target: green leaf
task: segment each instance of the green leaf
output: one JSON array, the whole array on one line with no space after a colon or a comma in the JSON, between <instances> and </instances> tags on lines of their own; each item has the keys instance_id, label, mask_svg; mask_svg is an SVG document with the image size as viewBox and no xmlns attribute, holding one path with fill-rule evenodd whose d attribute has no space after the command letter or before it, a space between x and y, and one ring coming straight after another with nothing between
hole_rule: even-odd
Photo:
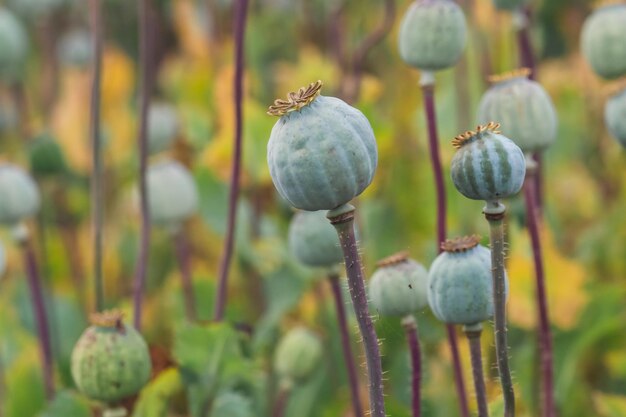
<instances>
[{"instance_id":1,"label":"green leaf","mask_svg":"<svg viewBox=\"0 0 626 417\"><path fill-rule=\"evenodd\" d=\"M71 391L62 391L57 393L54 400L42 414L40 417L91 417L92 415L91 409L87 400L76 393Z\"/></svg>"},{"instance_id":2,"label":"green leaf","mask_svg":"<svg viewBox=\"0 0 626 417\"><path fill-rule=\"evenodd\" d=\"M162 372L142 390L134 411L133 417L167 417L170 404L173 398L183 392L184 388L180 374L178 370L174 368L168 368Z\"/></svg>"},{"instance_id":3,"label":"green leaf","mask_svg":"<svg viewBox=\"0 0 626 417\"><path fill-rule=\"evenodd\" d=\"M230 391L225 391L218 394L213 403L213 407L211 413L211 417L222 417L226 416L231 417L252 417L256 414L253 411L250 399L238 393Z\"/></svg>"}]
</instances>

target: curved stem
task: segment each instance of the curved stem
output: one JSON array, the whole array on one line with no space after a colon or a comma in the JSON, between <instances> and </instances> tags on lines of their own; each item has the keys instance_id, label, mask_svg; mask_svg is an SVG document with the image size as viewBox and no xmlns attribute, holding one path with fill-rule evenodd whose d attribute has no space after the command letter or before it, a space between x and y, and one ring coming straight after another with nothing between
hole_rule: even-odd
<instances>
[{"instance_id":1,"label":"curved stem","mask_svg":"<svg viewBox=\"0 0 626 417\"><path fill-rule=\"evenodd\" d=\"M485 383L483 371L483 367L481 347L480 338L482 330L482 325L479 323L475 325L463 326L463 329L468 339L470 351L473 376L475 388L478 412L478 417L489 417L488 406Z\"/></svg>"},{"instance_id":2,"label":"curved stem","mask_svg":"<svg viewBox=\"0 0 626 417\"><path fill-rule=\"evenodd\" d=\"M286 387L281 387L278 393L274 404L272 413L272 417L283 417L286 410L286 408L289 399L290 389Z\"/></svg>"},{"instance_id":3,"label":"curved stem","mask_svg":"<svg viewBox=\"0 0 626 417\"><path fill-rule=\"evenodd\" d=\"M430 157L435 181L437 204L437 247L440 253L440 244L446 240L446 204L445 185L442 165L439 150L439 144L434 93L434 73L426 71L422 72L421 86L423 94L425 112L427 121ZM462 417L469 417L469 410L460 357L458 350L458 343L454 326L447 324L446 328L448 340L452 356L455 385L459 401L459 405Z\"/></svg>"},{"instance_id":4,"label":"curved stem","mask_svg":"<svg viewBox=\"0 0 626 417\"><path fill-rule=\"evenodd\" d=\"M412 367L412 417L419 417L421 413L421 356L420 347L417 330L417 324L414 317L411 314L402 319L402 324L405 330L410 352Z\"/></svg>"},{"instance_id":5,"label":"curved stem","mask_svg":"<svg viewBox=\"0 0 626 417\"><path fill-rule=\"evenodd\" d=\"M242 152L243 114L243 90L245 29L248 5L248 0L237 0L235 4L235 21L234 25L235 55L234 97L235 109L235 129L233 161L231 171L231 179L229 191L229 206L226 237L225 238L223 255L220 261L218 285L216 296L214 318L217 322L222 320L226 303L227 293L227 284L230 265L234 246L236 219L237 205L239 194Z\"/></svg>"},{"instance_id":6,"label":"curved stem","mask_svg":"<svg viewBox=\"0 0 626 417\"><path fill-rule=\"evenodd\" d=\"M527 173L524 186L524 195L526 204L527 224L531 240L534 263L536 282L536 300L538 308L539 340L540 359L542 386L543 417L555 417L553 369L552 339L549 319L541 245L539 229L538 218L536 211L535 192L535 168L531 164L527 164Z\"/></svg>"},{"instance_id":7,"label":"curved stem","mask_svg":"<svg viewBox=\"0 0 626 417\"><path fill-rule=\"evenodd\" d=\"M337 320L341 338L344 357L352 399L353 408L355 417L364 417L365 415L361 404L359 392L359 384L354 357L351 345L347 320L343 297L339 281L339 276L334 273L330 273L328 277L331 286L337 313Z\"/></svg>"},{"instance_id":8,"label":"curved stem","mask_svg":"<svg viewBox=\"0 0 626 417\"><path fill-rule=\"evenodd\" d=\"M327 216L337 231L343 252L349 287L353 305L363 342L369 379L370 413L371 417L385 417L385 412L382 370L378 338L370 316L364 282L362 266L354 231L354 207L349 204L345 204L328 212Z\"/></svg>"},{"instance_id":9,"label":"curved stem","mask_svg":"<svg viewBox=\"0 0 626 417\"><path fill-rule=\"evenodd\" d=\"M195 303L195 299L192 276L189 261L189 249L184 230L182 227L173 237L177 261L180 269L186 316L189 321L192 322L196 321L197 317Z\"/></svg>"},{"instance_id":10,"label":"curved stem","mask_svg":"<svg viewBox=\"0 0 626 417\"><path fill-rule=\"evenodd\" d=\"M506 319L506 306L504 252L504 231L503 222L505 214L505 206L498 202L488 202L484 210L485 217L489 223L490 232L494 303L494 325L496 356L501 385L504 399L505 417L515 417L515 400L514 391L509 364Z\"/></svg>"}]
</instances>

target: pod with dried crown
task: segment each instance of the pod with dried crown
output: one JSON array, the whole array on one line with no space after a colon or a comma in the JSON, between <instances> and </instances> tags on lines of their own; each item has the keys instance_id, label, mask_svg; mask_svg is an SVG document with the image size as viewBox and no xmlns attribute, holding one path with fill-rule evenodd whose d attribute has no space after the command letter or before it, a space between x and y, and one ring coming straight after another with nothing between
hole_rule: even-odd
<instances>
[{"instance_id":1,"label":"pod with dried crown","mask_svg":"<svg viewBox=\"0 0 626 417\"><path fill-rule=\"evenodd\" d=\"M626 4L619 3L604 6L597 9L586 19L581 32L581 48L583 55L589 63L596 74L606 79L614 79L626 74L626 44L624 40L626 36Z\"/></svg>"},{"instance_id":2,"label":"pod with dried crown","mask_svg":"<svg viewBox=\"0 0 626 417\"><path fill-rule=\"evenodd\" d=\"M309 330L303 327L295 327L285 334L279 342L274 355L274 369L285 385L289 385L305 379L310 376L320 363L323 351L322 344L318 336Z\"/></svg>"},{"instance_id":3,"label":"pod with dried crown","mask_svg":"<svg viewBox=\"0 0 626 417\"><path fill-rule=\"evenodd\" d=\"M4 7L0 7L0 77L6 80L11 81L18 79L22 75L27 58L29 45L26 31L23 25L17 17Z\"/></svg>"},{"instance_id":4,"label":"pod with dried crown","mask_svg":"<svg viewBox=\"0 0 626 417\"><path fill-rule=\"evenodd\" d=\"M150 105L148 116L149 131L148 144L150 154L154 154L165 150L171 147L179 132L180 128L180 122L175 108L171 105L164 102L155 102Z\"/></svg>"},{"instance_id":5,"label":"pod with dried crown","mask_svg":"<svg viewBox=\"0 0 626 417\"><path fill-rule=\"evenodd\" d=\"M615 93L609 97L605 105L604 114L605 122L610 133L619 141L622 146L626 147L626 88Z\"/></svg>"},{"instance_id":6,"label":"pod with dried crown","mask_svg":"<svg viewBox=\"0 0 626 417\"><path fill-rule=\"evenodd\" d=\"M40 194L37 186L33 179L23 170L19 167L15 165L7 163L0 163L0 224L14 226L24 219L32 216L39 210L40 204Z\"/></svg>"},{"instance_id":7,"label":"pod with dried crown","mask_svg":"<svg viewBox=\"0 0 626 417\"><path fill-rule=\"evenodd\" d=\"M325 267L329 268L343 262L343 253L339 244L339 240L335 230L326 217L326 211L316 211L312 212L304 211L300 211L293 216L289 227L288 238L289 249L299 262L311 267Z\"/></svg>"}]
</instances>

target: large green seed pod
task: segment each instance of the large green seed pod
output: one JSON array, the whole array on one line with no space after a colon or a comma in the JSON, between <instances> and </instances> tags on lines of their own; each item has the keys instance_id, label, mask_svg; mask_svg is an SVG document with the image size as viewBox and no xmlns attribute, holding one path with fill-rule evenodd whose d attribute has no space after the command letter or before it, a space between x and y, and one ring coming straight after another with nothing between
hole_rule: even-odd
<instances>
[{"instance_id":1,"label":"large green seed pod","mask_svg":"<svg viewBox=\"0 0 626 417\"><path fill-rule=\"evenodd\" d=\"M11 226L15 225L24 219L33 216L38 210L40 206L40 194L37 185L29 175L19 167L15 165L7 163L0 163L0 224Z\"/></svg>"},{"instance_id":2,"label":"large green seed pod","mask_svg":"<svg viewBox=\"0 0 626 417\"><path fill-rule=\"evenodd\" d=\"M166 159L150 165L147 174L147 181L151 221L155 224L165 226L177 226L197 211L198 201L198 194L195 182L191 174L183 165L176 161Z\"/></svg>"},{"instance_id":3,"label":"large green seed pod","mask_svg":"<svg viewBox=\"0 0 626 417\"><path fill-rule=\"evenodd\" d=\"M403 252L384 259L377 263L379 268L374 272L369 283L369 296L371 304L381 315L398 316L405 316L414 313L428 305L427 293L428 275L426 268L419 263L409 258L407 252Z\"/></svg>"},{"instance_id":4,"label":"large green seed pod","mask_svg":"<svg viewBox=\"0 0 626 417\"><path fill-rule=\"evenodd\" d=\"M21 76L24 68L28 52L28 39L26 31L22 24L11 12L4 8L0 7L0 77L9 81L13 81Z\"/></svg>"},{"instance_id":5,"label":"large green seed pod","mask_svg":"<svg viewBox=\"0 0 626 417\"><path fill-rule=\"evenodd\" d=\"M437 318L445 323L470 325L489 320L493 314L493 290L491 266L491 255L488 248L478 245L479 239L475 236L471 236L449 240L442 244L443 252L436 258L431 266L428 276L428 299L431 309Z\"/></svg>"},{"instance_id":6,"label":"large green seed pod","mask_svg":"<svg viewBox=\"0 0 626 417\"><path fill-rule=\"evenodd\" d=\"M59 41L57 48L57 54L60 60L64 65L81 68L87 67L91 64L93 57L93 49L91 33L87 30L78 28L79 29L74 29L64 34Z\"/></svg>"},{"instance_id":7,"label":"large green seed pod","mask_svg":"<svg viewBox=\"0 0 626 417\"><path fill-rule=\"evenodd\" d=\"M459 60L465 47L467 30L465 18L462 9L452 0L417 0L412 3L402 19L399 35L399 49L402 59L408 64L421 70L434 71L451 67Z\"/></svg>"},{"instance_id":8,"label":"large green seed pod","mask_svg":"<svg viewBox=\"0 0 626 417\"><path fill-rule=\"evenodd\" d=\"M626 74L626 38L626 4L613 4L596 9L586 20L581 31L581 48L583 54L595 72L600 76L606 79L614 79Z\"/></svg>"},{"instance_id":9,"label":"large green seed pod","mask_svg":"<svg viewBox=\"0 0 626 417\"><path fill-rule=\"evenodd\" d=\"M48 134L44 133L36 138L30 146L30 161L31 171L35 177L42 177L58 175L65 173L67 169L66 161L61 146Z\"/></svg>"},{"instance_id":10,"label":"large green seed pod","mask_svg":"<svg viewBox=\"0 0 626 417\"><path fill-rule=\"evenodd\" d=\"M506 10L511 11L518 10L524 7L530 1L526 0L493 0L494 7L499 10Z\"/></svg>"},{"instance_id":11,"label":"large green seed pod","mask_svg":"<svg viewBox=\"0 0 626 417\"><path fill-rule=\"evenodd\" d=\"M149 132L148 142L150 155L166 150L171 146L179 132L180 129L178 116L174 107L166 103L152 103L150 107L148 116Z\"/></svg>"},{"instance_id":12,"label":"large green seed pod","mask_svg":"<svg viewBox=\"0 0 626 417\"><path fill-rule=\"evenodd\" d=\"M317 335L303 327L296 327L289 331L280 341L276 349L274 357L274 369L281 379L286 383L294 383L306 379L316 368L319 364L321 359L323 350L321 342Z\"/></svg>"},{"instance_id":13,"label":"large green seed pod","mask_svg":"<svg viewBox=\"0 0 626 417\"><path fill-rule=\"evenodd\" d=\"M147 346L140 333L131 326L125 325L122 320L122 313L114 311L91 315L92 326L84 331L73 350L71 358L71 370L74 381L78 389L85 395L91 399L114 405L120 401L139 392L149 379L151 372L151 361Z\"/></svg>"},{"instance_id":14,"label":"large green seed pod","mask_svg":"<svg viewBox=\"0 0 626 417\"><path fill-rule=\"evenodd\" d=\"M520 148L512 141L497 131L499 125L492 122L483 126L478 126L477 131L469 131L456 137L452 144L458 149L451 162L451 174L453 182L459 192L468 198L492 202L509 197L519 192L523 184L525 176L525 157Z\"/></svg>"},{"instance_id":15,"label":"large green seed pod","mask_svg":"<svg viewBox=\"0 0 626 417\"><path fill-rule=\"evenodd\" d=\"M557 115L551 99L540 84L527 78L529 69L522 69L505 74L489 77L493 84L485 93L480 102L478 112L478 123L485 124L492 120L498 120L509 138L515 142L524 152L542 151L554 142L557 132Z\"/></svg>"},{"instance_id":16,"label":"large green seed pod","mask_svg":"<svg viewBox=\"0 0 626 417\"><path fill-rule=\"evenodd\" d=\"M311 267L331 267L343 261L343 253L340 246L336 230L330 223L326 217L326 211L317 211L313 212L301 211L293 216L289 228L288 239L289 249L299 262Z\"/></svg>"},{"instance_id":17,"label":"large green seed pod","mask_svg":"<svg viewBox=\"0 0 626 417\"><path fill-rule=\"evenodd\" d=\"M346 203L363 192L372 181L377 164L377 147L373 131L366 117L359 111L337 98L318 95L323 84L319 81L306 88L302 88L296 93L289 93L289 100L277 100L267 113L281 117L272 129L267 150L267 157L272 180L279 193L294 207L309 211L334 209Z\"/></svg>"},{"instance_id":18,"label":"large green seed pod","mask_svg":"<svg viewBox=\"0 0 626 417\"><path fill-rule=\"evenodd\" d=\"M610 96L605 105L604 114L605 122L610 133L626 148L626 88L624 88Z\"/></svg>"}]
</instances>

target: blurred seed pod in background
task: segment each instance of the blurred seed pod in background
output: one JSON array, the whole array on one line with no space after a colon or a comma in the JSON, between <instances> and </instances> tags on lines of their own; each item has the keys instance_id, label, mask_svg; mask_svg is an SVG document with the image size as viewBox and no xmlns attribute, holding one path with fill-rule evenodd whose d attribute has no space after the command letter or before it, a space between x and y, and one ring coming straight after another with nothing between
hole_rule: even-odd
<instances>
[{"instance_id":1,"label":"blurred seed pod in background","mask_svg":"<svg viewBox=\"0 0 626 417\"><path fill-rule=\"evenodd\" d=\"M29 153L31 172L36 177L45 177L59 175L63 174L67 172L67 166L63 150L55 139L47 133L43 133L35 138L29 147Z\"/></svg>"},{"instance_id":2,"label":"blurred seed pod in background","mask_svg":"<svg viewBox=\"0 0 626 417\"><path fill-rule=\"evenodd\" d=\"M39 210L40 204L40 194L37 186L33 179L21 168L15 165L8 163L0 163L0 224L11 226L15 225L24 219L32 216Z\"/></svg>"},{"instance_id":3,"label":"blurred seed pod in background","mask_svg":"<svg viewBox=\"0 0 626 417\"><path fill-rule=\"evenodd\" d=\"M626 4L610 4L597 9L586 19L581 32L581 49L584 56L596 74L605 79L614 79L626 74L626 38Z\"/></svg>"},{"instance_id":4,"label":"blurred seed pod in background","mask_svg":"<svg viewBox=\"0 0 626 417\"><path fill-rule=\"evenodd\" d=\"M161 102L153 102L150 106L148 116L149 131L148 144L150 154L155 154L170 148L180 131L180 122L175 108L169 104Z\"/></svg>"},{"instance_id":5,"label":"blurred seed pod in background","mask_svg":"<svg viewBox=\"0 0 626 417\"><path fill-rule=\"evenodd\" d=\"M325 210L311 212L303 211L297 212L293 217L289 227L288 240L289 248L291 252L299 262L311 267L325 267L329 268L343 262L343 254L336 231L327 218Z\"/></svg>"},{"instance_id":6,"label":"blurred seed pod in background","mask_svg":"<svg viewBox=\"0 0 626 417\"><path fill-rule=\"evenodd\" d=\"M0 7L0 76L4 81L11 82L21 77L27 59L29 46L28 35L23 25L14 14L5 8Z\"/></svg>"},{"instance_id":7,"label":"blurred seed pod in background","mask_svg":"<svg viewBox=\"0 0 626 417\"><path fill-rule=\"evenodd\" d=\"M67 66L82 68L88 67L91 63L93 58L93 42L91 34L88 30L81 28L75 28L62 35L58 42L57 49L58 58L60 62Z\"/></svg>"},{"instance_id":8,"label":"blurred seed pod in background","mask_svg":"<svg viewBox=\"0 0 626 417\"><path fill-rule=\"evenodd\" d=\"M322 344L318 336L309 330L303 327L297 327L292 329L286 334L282 338L279 342L274 355L274 369L284 384L292 384L305 379L310 376L319 364L322 358Z\"/></svg>"},{"instance_id":9,"label":"blurred seed pod in background","mask_svg":"<svg viewBox=\"0 0 626 417\"><path fill-rule=\"evenodd\" d=\"M605 122L610 133L619 141L622 146L626 147L626 88L624 88L610 96L605 104L604 114Z\"/></svg>"}]
</instances>

